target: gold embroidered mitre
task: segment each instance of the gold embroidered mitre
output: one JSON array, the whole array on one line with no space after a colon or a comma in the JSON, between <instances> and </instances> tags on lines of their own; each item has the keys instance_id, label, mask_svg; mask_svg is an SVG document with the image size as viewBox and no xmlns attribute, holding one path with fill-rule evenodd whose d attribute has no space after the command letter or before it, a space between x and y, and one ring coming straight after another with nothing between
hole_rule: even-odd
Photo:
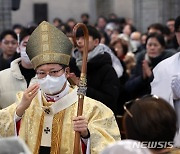
<instances>
[{"instance_id":1,"label":"gold embroidered mitre","mask_svg":"<svg viewBox=\"0 0 180 154\"><path fill-rule=\"evenodd\" d=\"M39 66L43 64L50 63L56 63L60 64L69 65L70 56L72 48L72 44L66 35L58 29L52 25L45 21L43 21L33 32L31 35L27 44L26 50L29 57L31 61L34 68L35 69Z\"/></svg>"}]
</instances>

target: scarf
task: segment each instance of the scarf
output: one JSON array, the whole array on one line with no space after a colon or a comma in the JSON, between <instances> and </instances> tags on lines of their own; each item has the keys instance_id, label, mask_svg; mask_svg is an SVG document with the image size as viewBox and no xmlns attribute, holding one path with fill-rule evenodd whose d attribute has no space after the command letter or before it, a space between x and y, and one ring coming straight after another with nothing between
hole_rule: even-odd
<instances>
[{"instance_id":1,"label":"scarf","mask_svg":"<svg viewBox=\"0 0 180 154\"><path fill-rule=\"evenodd\" d=\"M122 66L119 60L113 53L109 47L103 44L98 44L100 45L96 46L93 50L88 53L88 55L87 62L88 62L96 56L100 54L104 54L105 52L109 54L111 56L112 64L112 65L115 70L118 77L118 78L122 76L123 72L124 71ZM81 71L82 63L82 56L81 52L80 52L77 50L75 50L72 55L76 60L76 64L80 71Z\"/></svg>"}]
</instances>

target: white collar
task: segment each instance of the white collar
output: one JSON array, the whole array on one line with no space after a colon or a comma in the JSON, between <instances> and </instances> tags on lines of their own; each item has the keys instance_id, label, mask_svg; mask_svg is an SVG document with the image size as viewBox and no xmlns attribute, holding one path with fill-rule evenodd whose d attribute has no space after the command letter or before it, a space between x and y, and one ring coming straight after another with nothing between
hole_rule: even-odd
<instances>
[{"instance_id":1,"label":"white collar","mask_svg":"<svg viewBox=\"0 0 180 154\"><path fill-rule=\"evenodd\" d=\"M53 115L67 108L78 101L77 88L78 87L74 88L71 92L60 99L52 104L51 106L47 107L48 106L43 106L42 98L42 94L43 95L41 91L39 90L38 94L38 98L40 105L44 111L48 109L49 110L49 114L53 114Z\"/></svg>"},{"instance_id":2,"label":"white collar","mask_svg":"<svg viewBox=\"0 0 180 154\"><path fill-rule=\"evenodd\" d=\"M19 63L21 62L21 58L19 58L15 59L15 60L11 62L11 67L10 68L12 72L12 74L15 78L20 79L24 79L24 77L21 72L20 70Z\"/></svg>"},{"instance_id":3,"label":"white collar","mask_svg":"<svg viewBox=\"0 0 180 154\"><path fill-rule=\"evenodd\" d=\"M57 101L66 95L68 94L70 88L68 84L68 82L66 82L66 86L64 90L60 93L52 96L53 95L49 95L45 93L42 94L45 96L45 97L47 101L52 100L54 100L55 103Z\"/></svg>"}]
</instances>

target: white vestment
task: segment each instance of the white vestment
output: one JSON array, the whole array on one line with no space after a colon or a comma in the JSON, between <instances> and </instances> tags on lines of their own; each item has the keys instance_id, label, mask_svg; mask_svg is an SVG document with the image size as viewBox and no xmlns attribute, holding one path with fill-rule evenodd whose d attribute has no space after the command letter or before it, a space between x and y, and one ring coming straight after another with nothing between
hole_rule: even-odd
<instances>
[{"instance_id":1,"label":"white vestment","mask_svg":"<svg viewBox=\"0 0 180 154\"><path fill-rule=\"evenodd\" d=\"M153 70L154 78L152 82L151 83L151 94L157 95L157 96L161 97L171 104L171 105L175 110L177 114L179 128L180 126L180 100L174 101L173 99L173 95L172 91L171 86L172 79L174 75L180 74L180 54L179 52L174 55L160 62ZM178 132L175 138L175 144L176 146L180 146L180 132L178 129Z\"/></svg>"}]
</instances>

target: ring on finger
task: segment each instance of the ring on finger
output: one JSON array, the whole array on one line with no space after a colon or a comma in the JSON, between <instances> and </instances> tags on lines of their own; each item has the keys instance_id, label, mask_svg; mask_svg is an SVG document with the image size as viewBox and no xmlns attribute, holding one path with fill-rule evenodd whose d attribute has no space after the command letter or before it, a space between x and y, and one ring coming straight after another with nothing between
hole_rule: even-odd
<instances>
[{"instance_id":1,"label":"ring on finger","mask_svg":"<svg viewBox=\"0 0 180 154\"><path fill-rule=\"evenodd\" d=\"M31 96L32 94L32 92L30 92L29 91L28 96Z\"/></svg>"}]
</instances>

